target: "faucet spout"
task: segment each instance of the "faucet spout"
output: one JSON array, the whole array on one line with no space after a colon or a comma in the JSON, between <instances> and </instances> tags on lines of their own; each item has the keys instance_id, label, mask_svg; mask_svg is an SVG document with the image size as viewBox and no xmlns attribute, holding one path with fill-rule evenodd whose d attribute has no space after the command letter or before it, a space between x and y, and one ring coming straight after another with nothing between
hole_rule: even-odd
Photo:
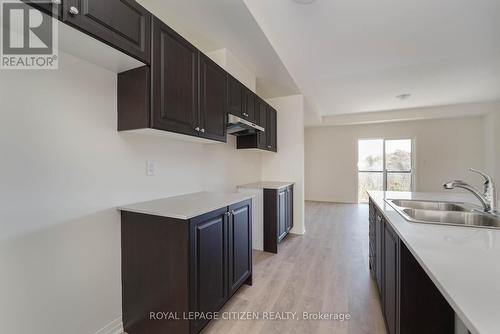
<instances>
[{"instance_id":1,"label":"faucet spout","mask_svg":"<svg viewBox=\"0 0 500 334\"><path fill-rule=\"evenodd\" d=\"M460 180L454 180L443 185L443 188L449 190L457 188L459 188L467 190L473 194L480 202L482 204L484 212L490 212L492 211L492 207L490 201L487 197L483 195L474 187Z\"/></svg>"}]
</instances>

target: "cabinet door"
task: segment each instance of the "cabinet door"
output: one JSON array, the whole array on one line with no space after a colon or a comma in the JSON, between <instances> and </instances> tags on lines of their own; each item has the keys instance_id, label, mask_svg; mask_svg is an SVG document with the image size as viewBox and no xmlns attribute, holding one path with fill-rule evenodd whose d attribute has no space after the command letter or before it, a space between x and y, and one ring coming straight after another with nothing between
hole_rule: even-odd
<instances>
[{"instance_id":1,"label":"cabinet door","mask_svg":"<svg viewBox=\"0 0 500 334\"><path fill-rule=\"evenodd\" d=\"M252 237L251 212L251 201L245 201L245 202L233 205L229 209L231 214L229 222L229 285L230 289L229 294L231 295L250 277L252 270L252 245L251 241Z\"/></svg>"},{"instance_id":2,"label":"cabinet door","mask_svg":"<svg viewBox=\"0 0 500 334\"><path fill-rule=\"evenodd\" d=\"M267 135L268 129L267 127L268 111L266 103L259 98L257 102L258 110L258 118L259 120L258 124L264 128L266 130L263 132L259 132L257 135L257 140L258 148L263 149L267 149L268 142L267 139Z\"/></svg>"},{"instance_id":3,"label":"cabinet door","mask_svg":"<svg viewBox=\"0 0 500 334\"><path fill-rule=\"evenodd\" d=\"M287 200L286 196L287 192L286 189L283 189L278 192L278 240L281 241L284 237L286 234L286 230L287 210Z\"/></svg>"},{"instance_id":4,"label":"cabinet door","mask_svg":"<svg viewBox=\"0 0 500 334\"><path fill-rule=\"evenodd\" d=\"M267 132L267 146L268 150L275 152L277 152L277 114L275 110L269 107L268 108L268 116L266 132Z\"/></svg>"},{"instance_id":5,"label":"cabinet door","mask_svg":"<svg viewBox=\"0 0 500 334\"><path fill-rule=\"evenodd\" d=\"M376 234L375 219L376 214L375 211L375 206L370 198L369 209L369 267L371 276L376 279L376 269L375 257L376 259L375 250L376 241L375 238Z\"/></svg>"},{"instance_id":6,"label":"cabinet door","mask_svg":"<svg viewBox=\"0 0 500 334\"><path fill-rule=\"evenodd\" d=\"M239 117L243 117L243 85L236 79L230 75L228 75L227 91L228 99L228 112L234 115Z\"/></svg>"},{"instance_id":7,"label":"cabinet door","mask_svg":"<svg viewBox=\"0 0 500 334\"><path fill-rule=\"evenodd\" d=\"M246 119L251 122L255 123L255 101L256 97L254 93L248 89L244 87L244 105L243 118Z\"/></svg>"},{"instance_id":8,"label":"cabinet door","mask_svg":"<svg viewBox=\"0 0 500 334\"><path fill-rule=\"evenodd\" d=\"M153 51L152 55L153 97L153 104L152 127L157 129L191 135L199 135L198 129L200 125L198 115L198 50L188 42L158 19L153 18Z\"/></svg>"},{"instance_id":9,"label":"cabinet door","mask_svg":"<svg viewBox=\"0 0 500 334\"><path fill-rule=\"evenodd\" d=\"M389 225L386 222L385 226L384 245L384 296L383 300L385 317L389 334L398 334L398 314L399 306L398 302L399 260L399 238Z\"/></svg>"},{"instance_id":10,"label":"cabinet door","mask_svg":"<svg viewBox=\"0 0 500 334\"><path fill-rule=\"evenodd\" d=\"M227 73L214 62L204 55L200 55L200 113L201 127L200 136L210 139L226 142L226 109L227 105L226 100Z\"/></svg>"},{"instance_id":11,"label":"cabinet door","mask_svg":"<svg viewBox=\"0 0 500 334\"><path fill-rule=\"evenodd\" d=\"M383 307L383 301L384 297L383 292L383 253L384 231L384 222L382 217L377 213L375 219L376 219L375 224L375 263L376 263L375 267L375 271L376 281L379 292L382 302L382 309Z\"/></svg>"},{"instance_id":12,"label":"cabinet door","mask_svg":"<svg viewBox=\"0 0 500 334\"><path fill-rule=\"evenodd\" d=\"M63 3L62 16L63 22L67 23L120 50L150 65L151 53L151 14L134 0L66 0L61 2Z\"/></svg>"},{"instance_id":13,"label":"cabinet door","mask_svg":"<svg viewBox=\"0 0 500 334\"><path fill-rule=\"evenodd\" d=\"M286 204L287 208L286 223L286 232L288 233L293 227L293 186L291 186L287 188L286 195Z\"/></svg>"},{"instance_id":14,"label":"cabinet door","mask_svg":"<svg viewBox=\"0 0 500 334\"><path fill-rule=\"evenodd\" d=\"M227 225L228 219L226 207L194 219L190 222L191 262L191 272L190 276L191 282L191 310L195 312L217 312L227 299L227 256L228 244ZM200 320L194 322L195 331L201 329L208 321Z\"/></svg>"}]
</instances>

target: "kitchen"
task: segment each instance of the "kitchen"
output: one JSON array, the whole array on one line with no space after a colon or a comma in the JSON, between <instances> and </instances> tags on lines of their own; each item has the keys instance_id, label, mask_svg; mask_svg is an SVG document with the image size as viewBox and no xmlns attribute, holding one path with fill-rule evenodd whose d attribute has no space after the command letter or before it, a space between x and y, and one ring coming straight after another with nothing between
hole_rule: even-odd
<instances>
[{"instance_id":1,"label":"kitchen","mask_svg":"<svg viewBox=\"0 0 500 334\"><path fill-rule=\"evenodd\" d=\"M275 2L254 0L214 1L62 1L30 4L57 26L57 69L1 69L2 196L0 249L1 333L135 333L176 332L233 333L243 332L379 333L448 332L497 333L500 327L494 302L500 294L494 280L500 276L496 263L498 231L492 228L435 225L443 219L438 212L462 212L454 222L484 209L471 191L443 188L443 184L458 179L474 186L482 197L484 178L467 170L472 167L489 174L493 181L500 179L500 78L497 5L494 1L395 4L392 0L380 4L290 0ZM146 321L149 312L256 312L260 318L201 321ZM474 204L469 211L426 210L439 217L419 216L421 200ZM405 284L423 288L441 310L419 327L418 321L429 308ZM294 312L299 319L262 319L271 312ZM388 169L397 152L406 153L402 168ZM393 272L384 257L390 256L399 265ZM407 282L404 269L422 279ZM414 200L399 206L389 200ZM379 193L385 189L411 191ZM394 250L384 241L395 240ZM313 318L318 313L331 319Z\"/></svg>"}]
</instances>

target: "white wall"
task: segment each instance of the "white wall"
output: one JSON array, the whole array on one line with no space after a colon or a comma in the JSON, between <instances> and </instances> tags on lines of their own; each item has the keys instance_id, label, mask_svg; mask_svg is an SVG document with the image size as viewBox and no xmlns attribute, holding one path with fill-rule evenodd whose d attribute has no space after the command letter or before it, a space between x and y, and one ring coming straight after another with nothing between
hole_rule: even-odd
<instances>
[{"instance_id":1,"label":"white wall","mask_svg":"<svg viewBox=\"0 0 500 334\"><path fill-rule=\"evenodd\" d=\"M0 78L0 272L0 333L25 334L39 333L62 334L94 333L116 319L107 329L120 326L121 304L120 259L120 219L115 207L121 204L198 191L233 189L236 184L248 183L261 179L261 154L236 150L234 138L229 136L229 144L206 145L179 141L160 137L116 132L116 75L100 68L68 55L61 54L59 71L2 71ZM146 159L157 162L157 176L146 177Z\"/></svg>"},{"instance_id":2,"label":"white wall","mask_svg":"<svg viewBox=\"0 0 500 334\"><path fill-rule=\"evenodd\" d=\"M470 166L483 170L486 166L484 147L484 121L482 116L476 117L454 118L439 120L415 121L379 124L306 128L305 136L305 198L310 200L353 203L357 201L357 140L364 138L414 138L416 154L416 191L442 191L442 184L446 181L454 179L461 179L481 187L481 179L467 171Z\"/></svg>"},{"instance_id":3,"label":"white wall","mask_svg":"<svg viewBox=\"0 0 500 334\"><path fill-rule=\"evenodd\" d=\"M487 114L484 118L484 122L485 132L484 131L486 167L487 172L491 174L494 178L498 187L500 187L500 118L500 106L498 111ZM500 198L499 200L499 208L500 206Z\"/></svg>"},{"instance_id":4,"label":"white wall","mask_svg":"<svg viewBox=\"0 0 500 334\"><path fill-rule=\"evenodd\" d=\"M294 181L294 227L291 233L302 234L305 232L304 216L304 99L302 95L295 95L291 96L276 98L265 100L277 110L277 134L278 153L275 154L271 153L263 154L262 161L262 179L276 181Z\"/></svg>"},{"instance_id":5,"label":"white wall","mask_svg":"<svg viewBox=\"0 0 500 334\"><path fill-rule=\"evenodd\" d=\"M222 67L234 77L242 83L249 89L254 92L256 92L256 76L245 66L227 49L223 48L207 53L208 58L209 57L220 66Z\"/></svg>"}]
</instances>

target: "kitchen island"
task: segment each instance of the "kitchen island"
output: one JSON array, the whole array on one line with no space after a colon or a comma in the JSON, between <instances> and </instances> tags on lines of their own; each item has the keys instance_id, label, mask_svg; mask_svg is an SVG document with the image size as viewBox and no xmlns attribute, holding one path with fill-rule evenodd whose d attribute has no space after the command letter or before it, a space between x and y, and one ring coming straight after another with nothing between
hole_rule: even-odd
<instances>
[{"instance_id":1,"label":"kitchen island","mask_svg":"<svg viewBox=\"0 0 500 334\"><path fill-rule=\"evenodd\" d=\"M370 229L370 237L376 237L378 222L383 221L388 232L381 235L389 236L388 243L375 242L374 254L380 258L380 250L391 251L391 245L399 242L401 253L391 254L384 256L398 265L393 276L386 263L381 269L379 259L370 259L370 264L375 267L375 278L378 284L380 275L382 288L390 286L391 281L395 278L396 295L381 293L383 309L387 304L387 297L394 302L396 309L384 310L389 330L393 329L395 333L411 332L403 329L407 315L401 307L411 302L406 288L419 286L413 282L411 286L407 284L402 261L404 257L408 258L413 257L440 294L451 308L472 333L491 334L500 333L500 254L500 230L469 227L461 227L407 222L385 199L405 199L476 203L474 197L468 194L456 193L419 193L370 191L370 220L375 219L375 230ZM435 304L432 300L428 300L428 308L414 309L420 313L421 321L426 322L428 313ZM428 293L428 289L412 293L416 300L420 295ZM445 317L450 317L445 304L441 305ZM440 303L439 296L434 293L432 297ZM444 321L439 313L435 316ZM384 274L388 275L389 279L383 278ZM403 254L407 250L408 254Z\"/></svg>"}]
</instances>

